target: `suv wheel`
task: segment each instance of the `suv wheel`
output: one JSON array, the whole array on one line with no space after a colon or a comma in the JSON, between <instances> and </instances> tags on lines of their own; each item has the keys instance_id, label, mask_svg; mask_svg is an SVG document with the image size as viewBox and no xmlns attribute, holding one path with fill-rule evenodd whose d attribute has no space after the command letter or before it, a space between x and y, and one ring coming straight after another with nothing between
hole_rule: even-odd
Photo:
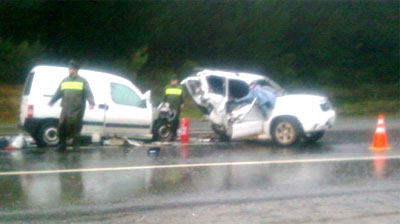
<instances>
[{"instance_id":1,"label":"suv wheel","mask_svg":"<svg viewBox=\"0 0 400 224\"><path fill-rule=\"evenodd\" d=\"M211 127L215 134L217 134L220 139L220 141L224 142L228 142L232 139L230 137L223 128L215 124L211 124L213 125Z\"/></svg>"},{"instance_id":2,"label":"suv wheel","mask_svg":"<svg viewBox=\"0 0 400 224\"><path fill-rule=\"evenodd\" d=\"M44 147L55 146L57 145L59 141L57 129L57 123L55 122L45 122L40 128L35 138L39 147Z\"/></svg>"},{"instance_id":3,"label":"suv wheel","mask_svg":"<svg viewBox=\"0 0 400 224\"><path fill-rule=\"evenodd\" d=\"M285 118L287 119L281 119L275 122L272 128L272 135L275 143L281 146L289 146L294 144L298 142L299 138L299 130L298 123L293 119Z\"/></svg>"}]
</instances>

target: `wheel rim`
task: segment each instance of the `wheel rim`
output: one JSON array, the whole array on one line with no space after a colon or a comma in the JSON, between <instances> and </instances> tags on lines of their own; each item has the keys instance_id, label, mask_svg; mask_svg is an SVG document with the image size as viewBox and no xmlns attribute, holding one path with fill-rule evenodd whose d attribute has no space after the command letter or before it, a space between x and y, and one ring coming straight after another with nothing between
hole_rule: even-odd
<instances>
[{"instance_id":1,"label":"wheel rim","mask_svg":"<svg viewBox=\"0 0 400 224\"><path fill-rule=\"evenodd\" d=\"M291 123L287 122L282 122L278 124L275 130L275 135L278 141L282 144L290 144L294 140L296 136L296 132L294 127Z\"/></svg>"},{"instance_id":2,"label":"wheel rim","mask_svg":"<svg viewBox=\"0 0 400 224\"><path fill-rule=\"evenodd\" d=\"M43 138L46 143L50 145L57 144L59 140L58 137L57 133L57 129L55 127L51 127L47 129L46 130L43 135Z\"/></svg>"},{"instance_id":3,"label":"wheel rim","mask_svg":"<svg viewBox=\"0 0 400 224\"><path fill-rule=\"evenodd\" d=\"M158 131L159 135L161 138L165 138L169 137L171 132L170 128L166 125L162 125L159 129Z\"/></svg>"}]
</instances>

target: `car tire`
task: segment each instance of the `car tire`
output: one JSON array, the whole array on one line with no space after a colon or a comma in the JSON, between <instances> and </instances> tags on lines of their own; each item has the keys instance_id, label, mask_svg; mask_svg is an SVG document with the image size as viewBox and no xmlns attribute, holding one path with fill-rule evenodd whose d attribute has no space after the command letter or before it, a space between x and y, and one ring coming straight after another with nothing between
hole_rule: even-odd
<instances>
[{"instance_id":1,"label":"car tire","mask_svg":"<svg viewBox=\"0 0 400 224\"><path fill-rule=\"evenodd\" d=\"M35 139L37 143L38 147L50 147L55 146L57 145L59 141L57 127L58 126L57 122L45 122L39 129L39 130L36 135Z\"/></svg>"},{"instance_id":2,"label":"car tire","mask_svg":"<svg viewBox=\"0 0 400 224\"><path fill-rule=\"evenodd\" d=\"M227 131L222 130L218 125L212 124L211 127L215 134L217 134L220 140L220 141L225 142L229 142L231 140L230 136L225 132Z\"/></svg>"},{"instance_id":3,"label":"car tire","mask_svg":"<svg viewBox=\"0 0 400 224\"><path fill-rule=\"evenodd\" d=\"M272 136L275 143L280 146L290 146L295 144L298 142L300 134L300 130L298 122L294 119L288 118L284 118L278 120L274 122L271 131L272 129Z\"/></svg>"},{"instance_id":4,"label":"car tire","mask_svg":"<svg viewBox=\"0 0 400 224\"><path fill-rule=\"evenodd\" d=\"M172 141L174 136L173 129L171 123L166 121L156 121L153 130L153 140L156 141L160 141L164 142L168 141Z\"/></svg>"},{"instance_id":5,"label":"car tire","mask_svg":"<svg viewBox=\"0 0 400 224\"><path fill-rule=\"evenodd\" d=\"M325 133L325 131L316 131L318 132L314 132L312 135L308 136L304 136L304 138L305 142L309 143L313 143L317 141L323 137Z\"/></svg>"}]
</instances>

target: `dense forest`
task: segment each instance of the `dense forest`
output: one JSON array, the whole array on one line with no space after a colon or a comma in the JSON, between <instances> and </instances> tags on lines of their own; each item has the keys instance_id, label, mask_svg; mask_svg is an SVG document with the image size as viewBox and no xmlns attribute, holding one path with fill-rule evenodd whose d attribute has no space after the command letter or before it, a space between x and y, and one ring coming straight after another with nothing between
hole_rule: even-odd
<instances>
[{"instance_id":1,"label":"dense forest","mask_svg":"<svg viewBox=\"0 0 400 224\"><path fill-rule=\"evenodd\" d=\"M185 77L194 67L203 67L245 71L271 75L275 79L284 84L302 84L335 85L351 88L362 85L399 86L399 1L296 1L254 0L252 1L1 1L0 6L0 82L22 83L29 69L35 64L40 63L65 65L69 59L75 58L83 62L84 67L116 72L135 79L146 80L164 80L166 74L176 72Z\"/></svg>"}]
</instances>

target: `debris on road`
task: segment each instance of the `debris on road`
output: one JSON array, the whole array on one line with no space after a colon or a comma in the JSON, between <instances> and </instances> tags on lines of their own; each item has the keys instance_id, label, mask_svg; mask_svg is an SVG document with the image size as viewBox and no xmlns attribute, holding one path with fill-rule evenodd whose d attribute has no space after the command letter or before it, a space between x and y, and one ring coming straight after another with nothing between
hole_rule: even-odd
<instances>
[{"instance_id":1,"label":"debris on road","mask_svg":"<svg viewBox=\"0 0 400 224\"><path fill-rule=\"evenodd\" d=\"M5 136L1 138L0 139L0 149L12 150L13 149L20 149L37 146L35 141L32 137L28 136L26 136L22 133L19 134L15 136Z\"/></svg>"},{"instance_id":2,"label":"debris on road","mask_svg":"<svg viewBox=\"0 0 400 224\"><path fill-rule=\"evenodd\" d=\"M0 149L3 149L9 145L9 142L10 138L8 137L4 137L0 138Z\"/></svg>"},{"instance_id":3,"label":"debris on road","mask_svg":"<svg viewBox=\"0 0 400 224\"><path fill-rule=\"evenodd\" d=\"M122 146L126 145L138 147L141 147L145 144L144 143L139 141L130 139L126 137L122 138L112 138L104 140L103 141L103 145L110 146Z\"/></svg>"},{"instance_id":4,"label":"debris on road","mask_svg":"<svg viewBox=\"0 0 400 224\"><path fill-rule=\"evenodd\" d=\"M24 135L22 134L20 134L16 136L11 143L11 147L14 149L19 149L23 148L26 144L24 139Z\"/></svg>"},{"instance_id":5,"label":"debris on road","mask_svg":"<svg viewBox=\"0 0 400 224\"><path fill-rule=\"evenodd\" d=\"M115 138L108 138L110 139L106 139L102 141L102 144L106 146L122 146L124 144L124 140L123 139Z\"/></svg>"},{"instance_id":6,"label":"debris on road","mask_svg":"<svg viewBox=\"0 0 400 224\"><path fill-rule=\"evenodd\" d=\"M160 152L160 148L158 147L150 147L147 152L148 156L152 157L156 157L159 156Z\"/></svg>"},{"instance_id":7,"label":"debris on road","mask_svg":"<svg viewBox=\"0 0 400 224\"><path fill-rule=\"evenodd\" d=\"M123 143L128 144L132 146L140 147L143 146L143 143L135 140L130 139L126 137L124 138L122 138L126 141Z\"/></svg>"}]
</instances>

